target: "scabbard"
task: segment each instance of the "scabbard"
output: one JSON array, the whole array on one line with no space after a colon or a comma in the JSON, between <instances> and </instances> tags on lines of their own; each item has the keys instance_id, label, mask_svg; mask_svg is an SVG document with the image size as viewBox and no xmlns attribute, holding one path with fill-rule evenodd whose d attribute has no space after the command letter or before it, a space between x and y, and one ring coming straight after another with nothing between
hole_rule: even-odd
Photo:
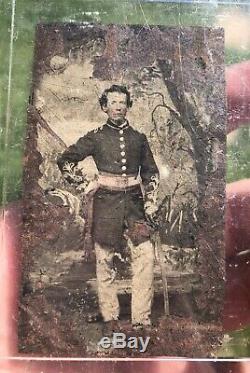
<instances>
[{"instance_id":1,"label":"scabbard","mask_svg":"<svg viewBox=\"0 0 250 373\"><path fill-rule=\"evenodd\" d=\"M162 248L160 235L159 231L156 231L153 237L156 257L158 261L160 267L162 280L163 290L164 302L164 306L165 316L169 316L170 313L169 308L169 302L168 289L167 274L166 267L164 263L164 254Z\"/></svg>"}]
</instances>

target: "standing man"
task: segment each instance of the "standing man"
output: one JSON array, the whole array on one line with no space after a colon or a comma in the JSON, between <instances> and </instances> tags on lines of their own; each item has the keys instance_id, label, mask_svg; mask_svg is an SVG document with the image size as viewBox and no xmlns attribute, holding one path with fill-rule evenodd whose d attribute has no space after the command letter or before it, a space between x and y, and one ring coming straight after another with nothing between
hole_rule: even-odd
<instances>
[{"instance_id":1,"label":"standing man","mask_svg":"<svg viewBox=\"0 0 250 373\"><path fill-rule=\"evenodd\" d=\"M127 111L132 105L130 94L125 86L113 85L105 90L99 100L101 108L109 116L106 124L80 138L76 144L70 146L58 159L58 165L61 171L70 183L72 175L68 171L73 169L78 163L87 157L92 156L99 172L98 183L98 189L94 195L93 212L93 222L92 233L95 245L96 261L96 270L98 289L99 306L104 322L108 323L119 319L119 305L115 283L113 264L114 253L122 244L125 234L131 250L132 280L132 324L136 327L151 326L151 309L153 294L154 249L150 241L150 235L152 231L152 224L156 210L156 196L159 180L159 173L147 140L146 136L132 128L126 118Z\"/></svg>"}]
</instances>

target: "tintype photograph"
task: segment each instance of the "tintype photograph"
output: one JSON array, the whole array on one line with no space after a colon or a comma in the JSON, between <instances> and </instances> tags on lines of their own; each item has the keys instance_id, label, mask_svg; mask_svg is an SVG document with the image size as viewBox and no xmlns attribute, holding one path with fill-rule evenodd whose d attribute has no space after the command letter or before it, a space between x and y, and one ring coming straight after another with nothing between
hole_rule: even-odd
<instances>
[{"instance_id":1,"label":"tintype photograph","mask_svg":"<svg viewBox=\"0 0 250 373\"><path fill-rule=\"evenodd\" d=\"M165 356L214 357L223 337L221 317L224 282L224 173L225 127L223 30L219 28L169 28L158 26L130 26L78 24L39 24L37 28L31 91L28 108L23 177L22 292L20 296L19 352L37 356L94 357L142 357Z\"/></svg>"}]
</instances>

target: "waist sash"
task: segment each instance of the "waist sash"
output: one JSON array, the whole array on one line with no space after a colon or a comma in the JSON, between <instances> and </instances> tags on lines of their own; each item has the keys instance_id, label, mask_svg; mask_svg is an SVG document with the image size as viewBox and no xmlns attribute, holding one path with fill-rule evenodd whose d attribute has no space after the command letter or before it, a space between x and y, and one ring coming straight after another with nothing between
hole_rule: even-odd
<instances>
[{"instance_id":1,"label":"waist sash","mask_svg":"<svg viewBox=\"0 0 250 373\"><path fill-rule=\"evenodd\" d=\"M106 189L121 191L119 190L125 190L135 186L139 186L140 184L140 177L137 175L128 175L124 176L115 174L107 173L100 172L98 178L98 185Z\"/></svg>"}]
</instances>

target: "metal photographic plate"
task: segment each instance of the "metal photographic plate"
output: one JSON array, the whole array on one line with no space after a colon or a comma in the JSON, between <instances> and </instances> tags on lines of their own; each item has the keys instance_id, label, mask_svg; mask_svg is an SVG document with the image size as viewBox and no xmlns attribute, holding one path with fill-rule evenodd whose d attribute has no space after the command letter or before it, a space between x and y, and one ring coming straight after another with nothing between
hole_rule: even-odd
<instances>
[{"instance_id":1,"label":"metal photographic plate","mask_svg":"<svg viewBox=\"0 0 250 373\"><path fill-rule=\"evenodd\" d=\"M141 25L112 25L69 23L40 24L36 28L33 76L29 104L25 145L23 191L22 264L22 294L20 300L19 351L29 355L67 357L153 357L160 356L213 357L222 340L222 313L224 290L225 123L224 31L218 27L173 27Z\"/></svg>"}]
</instances>

